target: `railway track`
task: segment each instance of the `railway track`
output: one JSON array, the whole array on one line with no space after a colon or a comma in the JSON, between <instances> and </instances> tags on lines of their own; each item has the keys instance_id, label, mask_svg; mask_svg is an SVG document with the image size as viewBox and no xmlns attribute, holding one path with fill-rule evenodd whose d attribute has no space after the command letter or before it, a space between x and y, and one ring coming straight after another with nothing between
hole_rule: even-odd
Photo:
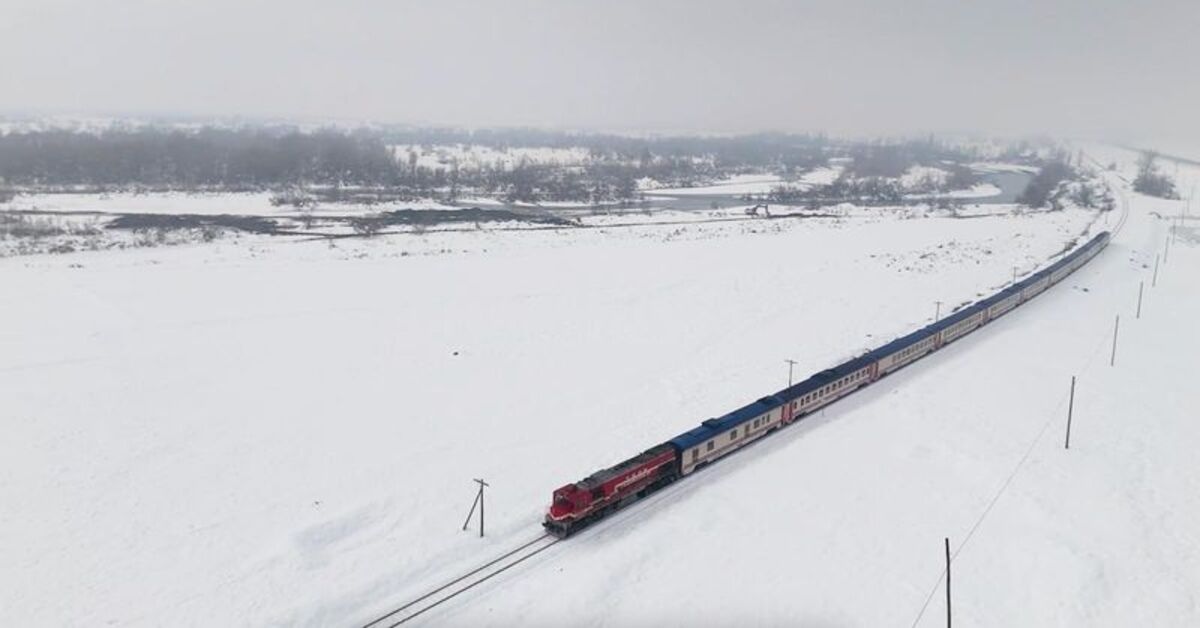
<instances>
[{"instance_id":1,"label":"railway track","mask_svg":"<svg viewBox=\"0 0 1200 628\"><path fill-rule=\"evenodd\" d=\"M563 539L547 534L543 534L440 586L362 625L362 628L394 628L415 619L421 615L552 547Z\"/></svg>"}]
</instances>

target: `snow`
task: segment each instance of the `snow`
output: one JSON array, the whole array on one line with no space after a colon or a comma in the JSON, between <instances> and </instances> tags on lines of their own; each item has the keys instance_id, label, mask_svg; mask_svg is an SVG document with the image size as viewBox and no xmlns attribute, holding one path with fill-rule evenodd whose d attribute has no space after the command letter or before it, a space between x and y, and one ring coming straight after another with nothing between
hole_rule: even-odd
<instances>
[{"instance_id":1,"label":"snow","mask_svg":"<svg viewBox=\"0 0 1200 628\"><path fill-rule=\"evenodd\" d=\"M663 196L727 195L764 194L781 185L789 185L801 187L832 183L841 173L844 167L840 165L835 167L822 167L809 171L794 181L786 180L776 175L762 174L750 174L734 175L727 179L715 182L709 185L690 187L648 189L651 181L639 182L639 188L644 190L648 195L657 198Z\"/></svg>"},{"instance_id":2,"label":"snow","mask_svg":"<svg viewBox=\"0 0 1200 628\"><path fill-rule=\"evenodd\" d=\"M956 190L945 193L942 196L954 198L982 198L994 196L1001 194L1002 190L997 186L991 183L981 183L964 190Z\"/></svg>"},{"instance_id":3,"label":"snow","mask_svg":"<svg viewBox=\"0 0 1200 628\"><path fill-rule=\"evenodd\" d=\"M815 185L825 185L833 183L840 176L844 169L844 164L835 166L818 168L811 171L802 176L800 180L800 184Z\"/></svg>"},{"instance_id":4,"label":"snow","mask_svg":"<svg viewBox=\"0 0 1200 628\"><path fill-rule=\"evenodd\" d=\"M647 192L646 194L678 196L726 194L730 195L751 194L764 194L785 181L776 175L754 174L748 175L734 175L728 179L716 182L710 185L691 187L669 188L662 188Z\"/></svg>"},{"instance_id":5,"label":"snow","mask_svg":"<svg viewBox=\"0 0 1200 628\"><path fill-rule=\"evenodd\" d=\"M948 308L974 299L1043 263L1076 236L1110 227L1117 216L1070 210L970 219L875 214L837 218L514 232L483 230L328 243L259 239L159 249L0 259L0 397L5 400L6 438L0 442L0 538L0 605L12 625L357 625L535 536L551 490L786 384L786 357L808 374L931 320L937 299ZM1183 626L1200 624L1200 428L1192 366L1200 349L1197 223L1188 224L1150 288L1151 270L1180 204L1127 193L1132 217L1104 255L1035 301L939 353L652 497L423 617L424 625L909 625L939 582L943 536L953 542L956 620L965 625ZM459 530L479 476L489 479L486 539ZM1070 452L1059 441L1070 376L1079 377ZM1115 314L1122 316L1116 367L1106 362ZM936 593L919 626L941 625L942 602ZM1133 313L1140 281L1147 283L1142 319ZM1127 170L1133 155L1110 150Z\"/></svg>"},{"instance_id":6,"label":"snow","mask_svg":"<svg viewBox=\"0 0 1200 628\"><path fill-rule=\"evenodd\" d=\"M47 212L74 212L219 215L226 214L265 216L296 215L300 211L289 205L276 206L271 204L272 192L231 192L209 193L187 192L112 192L100 195L89 193L54 193L20 194L3 206L3 210L35 210ZM335 203L322 203L312 210L315 215L355 215L401 208L424 209L458 209L429 199L373 204Z\"/></svg>"},{"instance_id":7,"label":"snow","mask_svg":"<svg viewBox=\"0 0 1200 628\"><path fill-rule=\"evenodd\" d=\"M915 165L907 170L899 179L900 184L906 188L911 188L928 185L937 186L944 184L950 173L946 170L934 167Z\"/></svg>"}]
</instances>

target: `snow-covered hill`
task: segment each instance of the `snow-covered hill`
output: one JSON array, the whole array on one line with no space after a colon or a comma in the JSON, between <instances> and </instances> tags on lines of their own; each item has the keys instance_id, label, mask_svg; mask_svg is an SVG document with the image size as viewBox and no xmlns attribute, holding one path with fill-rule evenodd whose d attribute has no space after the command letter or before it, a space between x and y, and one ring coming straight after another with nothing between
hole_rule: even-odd
<instances>
[{"instance_id":1,"label":"snow-covered hill","mask_svg":"<svg viewBox=\"0 0 1200 628\"><path fill-rule=\"evenodd\" d=\"M0 587L4 617L16 625L355 625L535 535L551 490L785 384L789 357L807 374L932 319L937 301L956 306L988 293L1116 217L1071 210L1015 216L822 219L559 231L450 233L339 244L257 241L165 249L0 259L0 386L6 437L0 444ZM1169 221L1184 205L1127 193L1131 218L1104 255L1038 300L973 336L595 527L429 615L429 625L938 625L943 608L936 593L921 622L913 623L941 574L943 536L955 547L955 612L963 625L1187 626L1200 622L1200 468L1195 464L1200 396L1190 384L1198 341L1200 230L1185 228L1149 286ZM487 538L459 531L480 475L490 481ZM1079 377L1071 451L1060 446L1070 376ZM1107 366L1114 317L1122 324L1116 367ZM1141 320L1133 318L1139 281L1147 282ZM1134 156L1114 150L1110 156L1129 168Z\"/></svg>"}]
</instances>

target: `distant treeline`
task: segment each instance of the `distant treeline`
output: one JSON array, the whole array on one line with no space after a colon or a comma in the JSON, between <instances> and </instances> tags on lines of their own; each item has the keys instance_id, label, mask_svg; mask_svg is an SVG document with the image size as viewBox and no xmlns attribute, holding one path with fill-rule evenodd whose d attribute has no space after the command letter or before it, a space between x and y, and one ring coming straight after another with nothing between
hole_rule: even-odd
<instances>
[{"instance_id":1,"label":"distant treeline","mask_svg":"<svg viewBox=\"0 0 1200 628\"><path fill-rule=\"evenodd\" d=\"M0 135L0 178L12 185L70 185L223 186L232 187L263 186L309 182L319 183L384 184L394 181L398 169L389 149L378 137L362 133L342 133L327 131L312 133L209 129L193 131L146 130L115 130L98 134L53 131Z\"/></svg>"},{"instance_id":2,"label":"distant treeline","mask_svg":"<svg viewBox=\"0 0 1200 628\"><path fill-rule=\"evenodd\" d=\"M295 128L261 128L245 129L202 128L193 131L157 128L117 129L96 133L46 131L0 134L0 185L58 187L68 186L257 189L314 186L364 186L400 191L400 196L436 195L453 198L466 191L495 195L515 201L627 201L637 197L637 179L648 177L670 185L686 186L743 170L803 171L824 163L833 148L823 137L774 134L731 137L639 138L529 130L326 130L303 132ZM396 145L432 146L459 143L481 145L501 150L523 146L584 147L590 155L584 163L568 166L523 160L509 166L488 166L467 170L454 165L427 166L392 152Z\"/></svg>"},{"instance_id":3,"label":"distant treeline","mask_svg":"<svg viewBox=\"0 0 1200 628\"><path fill-rule=\"evenodd\" d=\"M351 187L374 189L366 197L408 198L431 196L453 200L466 194L486 194L514 201L584 201L596 203L625 202L638 199L638 179L649 178L669 187L686 187L745 172L773 172L786 178L827 164L834 157L846 161L845 177L820 193L828 195L864 195L890 201L900 190L884 179L902 176L912 165L929 165L951 171L950 188L967 187L976 179L962 164L976 155L931 139L900 142L843 142L821 136L773 133L731 136L636 137L523 129L472 130L386 127L348 131L331 129L312 131L281 127L171 129L162 127L118 128L101 132L37 131L0 134L0 187L142 187L184 189L301 189L319 187L324 198L364 198L362 191L342 192ZM422 165L415 152L396 151L396 146L427 147L454 144L482 145L499 150L523 147L583 147L590 157L579 164L546 164L527 160L468 169L454 164ZM284 202L306 203L306 193L281 195Z\"/></svg>"}]
</instances>

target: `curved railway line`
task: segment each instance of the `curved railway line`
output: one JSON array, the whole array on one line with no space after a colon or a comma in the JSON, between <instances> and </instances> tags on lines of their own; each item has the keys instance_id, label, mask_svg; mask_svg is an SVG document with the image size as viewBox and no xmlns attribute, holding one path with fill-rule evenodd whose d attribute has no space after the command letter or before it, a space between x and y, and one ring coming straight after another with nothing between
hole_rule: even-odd
<instances>
[{"instance_id":1,"label":"curved railway line","mask_svg":"<svg viewBox=\"0 0 1200 628\"><path fill-rule=\"evenodd\" d=\"M547 550L566 538L547 533L524 543L469 571L462 575L439 586L363 624L361 628L395 628L415 619L445 603ZM1109 234L1114 235L1120 232L1127 220L1129 212L1128 201L1122 193L1122 207L1120 216Z\"/></svg>"}]
</instances>

